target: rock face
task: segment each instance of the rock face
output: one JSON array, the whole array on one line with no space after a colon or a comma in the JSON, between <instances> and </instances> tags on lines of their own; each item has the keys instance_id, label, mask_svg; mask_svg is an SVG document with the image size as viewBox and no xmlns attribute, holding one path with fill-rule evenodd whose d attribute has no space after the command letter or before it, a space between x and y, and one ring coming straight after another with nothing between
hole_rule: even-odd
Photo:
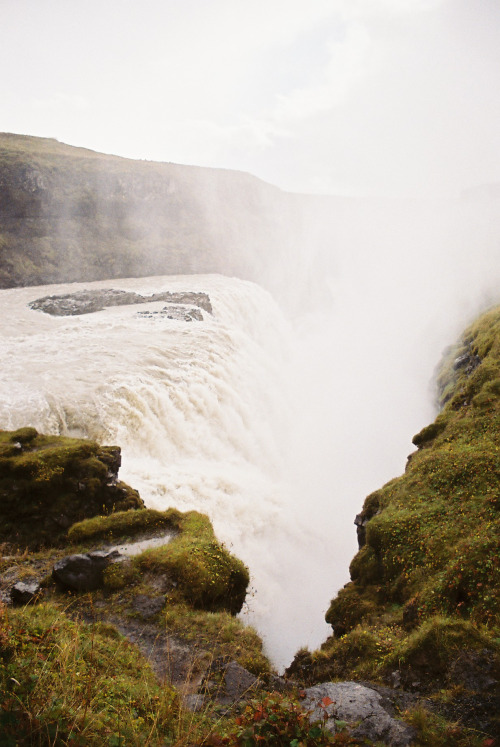
<instances>
[{"instance_id":1,"label":"rock face","mask_svg":"<svg viewBox=\"0 0 500 747\"><path fill-rule=\"evenodd\" d=\"M211 314L212 306L208 294L201 292L162 292L146 296L131 292L115 289L100 289L98 290L84 290L69 294L48 296L37 299L29 304L30 308L56 316L69 316L86 314L101 311L107 307L140 304L162 301L172 304L172 307L164 307L161 313L168 317L170 311L173 314L169 318L191 321L193 319L202 320L203 316L197 309L191 310L187 307L194 306L200 308Z\"/></svg>"},{"instance_id":2,"label":"rock face","mask_svg":"<svg viewBox=\"0 0 500 747\"><path fill-rule=\"evenodd\" d=\"M415 735L415 731L406 724L393 718L382 704L383 700L382 696L374 690L353 682L345 682L333 683L329 682L317 685L306 690L306 697L303 703L303 707L311 712L311 720L323 720L326 716L326 727L334 734L337 730L336 721L347 722L349 731L354 738L365 738L375 741L380 741L392 747L403 747L410 744Z\"/></svg>"},{"instance_id":3,"label":"rock face","mask_svg":"<svg viewBox=\"0 0 500 747\"><path fill-rule=\"evenodd\" d=\"M75 591L90 591L99 588L103 585L103 572L110 563L119 560L120 556L117 551L94 551L84 554L76 554L65 557L55 563L52 575L63 587Z\"/></svg>"},{"instance_id":4,"label":"rock face","mask_svg":"<svg viewBox=\"0 0 500 747\"><path fill-rule=\"evenodd\" d=\"M201 687L201 692L208 695L221 705L227 705L235 703L244 698L251 697L260 686L259 680L238 663L234 661L226 659L222 657L214 660L208 669L203 679Z\"/></svg>"},{"instance_id":5,"label":"rock face","mask_svg":"<svg viewBox=\"0 0 500 747\"><path fill-rule=\"evenodd\" d=\"M130 160L72 147L53 140L0 133L0 212L2 248L0 259L0 288L61 282L79 282L113 278L218 273L259 281L257 268L269 263L272 258L286 256L301 245L301 213L310 208L311 195L304 201L297 195L290 195L248 174L227 170Z\"/></svg>"},{"instance_id":6,"label":"rock face","mask_svg":"<svg viewBox=\"0 0 500 747\"><path fill-rule=\"evenodd\" d=\"M142 508L143 504L137 492L117 479L121 458L120 447L100 446L94 442L83 439L41 435L33 428L23 428L16 431L0 431L0 541L34 549L46 545L53 546L63 542L68 528L72 524L85 518L132 508Z\"/></svg>"}]
</instances>

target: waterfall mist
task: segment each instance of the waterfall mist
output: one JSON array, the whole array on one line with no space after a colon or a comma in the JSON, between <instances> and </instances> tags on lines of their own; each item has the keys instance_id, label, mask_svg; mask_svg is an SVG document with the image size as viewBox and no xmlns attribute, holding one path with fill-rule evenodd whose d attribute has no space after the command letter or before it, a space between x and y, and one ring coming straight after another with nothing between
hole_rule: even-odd
<instances>
[{"instance_id":1,"label":"waterfall mist","mask_svg":"<svg viewBox=\"0 0 500 747\"><path fill-rule=\"evenodd\" d=\"M291 223L290 243L258 247L259 266L252 269L261 285L217 275L155 277L2 291L0 298L2 318L0 393L0 424L5 429L33 425L43 432L82 435L122 446L122 478L139 490L148 507L195 509L209 514L219 537L251 567L252 588L242 617L257 627L276 666L286 666L299 646L317 647L330 630L323 619L331 597L348 579L348 565L356 549L354 518L367 494L403 471L413 435L434 417L431 378L442 349L453 341L467 321L484 306L497 300L500 275L497 200L488 195L446 203L306 200L306 210ZM111 308L82 317L51 317L27 308L32 298L90 287L111 287L147 294L163 289L206 291L215 311L202 322L187 323L140 315L134 306Z\"/></svg>"}]
</instances>

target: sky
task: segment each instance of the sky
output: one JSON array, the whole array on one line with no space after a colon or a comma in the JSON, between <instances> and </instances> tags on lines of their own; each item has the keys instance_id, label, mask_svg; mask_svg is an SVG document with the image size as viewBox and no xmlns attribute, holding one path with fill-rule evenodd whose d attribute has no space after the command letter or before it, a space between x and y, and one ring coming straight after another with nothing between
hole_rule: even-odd
<instances>
[{"instance_id":1,"label":"sky","mask_svg":"<svg viewBox=\"0 0 500 747\"><path fill-rule=\"evenodd\" d=\"M0 131L56 138L62 142L128 157L244 170L289 191L366 196L454 197L470 186L500 181L500 2L496 0L140 0L0 0Z\"/></svg>"}]
</instances>

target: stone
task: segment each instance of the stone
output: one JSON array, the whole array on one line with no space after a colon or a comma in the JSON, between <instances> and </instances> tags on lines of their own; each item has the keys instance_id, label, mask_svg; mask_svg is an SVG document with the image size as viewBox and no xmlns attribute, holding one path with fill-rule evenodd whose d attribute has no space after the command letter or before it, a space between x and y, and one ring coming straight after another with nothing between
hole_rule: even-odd
<instances>
[{"instance_id":1,"label":"stone","mask_svg":"<svg viewBox=\"0 0 500 747\"><path fill-rule=\"evenodd\" d=\"M391 747L405 747L415 738L415 730L407 724L392 717L382 704L383 699L381 695L372 689L354 682L344 682L336 683L326 682L307 689L301 706L309 712L311 721L324 720L326 728L334 735L338 730L336 721L347 722L347 728L353 738L364 738L380 742Z\"/></svg>"},{"instance_id":2,"label":"stone","mask_svg":"<svg viewBox=\"0 0 500 747\"><path fill-rule=\"evenodd\" d=\"M447 678L451 685L461 685L469 690L480 692L494 688L498 683L497 679L493 675L495 664L495 654L492 650L486 649L478 650L462 651L451 665L448 672Z\"/></svg>"},{"instance_id":3,"label":"stone","mask_svg":"<svg viewBox=\"0 0 500 747\"><path fill-rule=\"evenodd\" d=\"M12 604L22 606L20 605L25 605L35 601L41 592L41 587L39 581L19 581L10 589L10 596Z\"/></svg>"},{"instance_id":4,"label":"stone","mask_svg":"<svg viewBox=\"0 0 500 747\"><path fill-rule=\"evenodd\" d=\"M189 694L184 696L182 700L184 708L194 713L202 711L206 705L206 696L199 694Z\"/></svg>"},{"instance_id":5,"label":"stone","mask_svg":"<svg viewBox=\"0 0 500 747\"><path fill-rule=\"evenodd\" d=\"M239 701L245 697L251 695L261 685L257 678L236 662L228 659L228 657L219 657L213 661L207 670L203 679L201 687L202 692L211 696L218 704L225 705L230 705Z\"/></svg>"},{"instance_id":6,"label":"stone","mask_svg":"<svg viewBox=\"0 0 500 747\"><path fill-rule=\"evenodd\" d=\"M168 291L156 293L149 296L143 296L132 291L125 291L117 289L100 289L98 290L82 290L69 294L48 296L37 299L28 304L31 309L40 311L57 316L69 316L93 313L113 306L132 305L163 301L171 305L182 304L182 311L172 312L178 316L171 317L188 321L204 319L199 311L190 309L186 306L193 306L203 309L212 315L212 306L208 294L201 292L172 292Z\"/></svg>"},{"instance_id":7,"label":"stone","mask_svg":"<svg viewBox=\"0 0 500 747\"><path fill-rule=\"evenodd\" d=\"M369 519L365 517L360 513L355 516L354 523L356 527L358 544L358 548L360 549L364 547L366 543L366 526Z\"/></svg>"},{"instance_id":8,"label":"stone","mask_svg":"<svg viewBox=\"0 0 500 747\"><path fill-rule=\"evenodd\" d=\"M143 619L147 620L154 617L156 615L162 610L165 604L166 598L164 595L155 597L150 597L144 594L136 595L133 601L133 608L139 613Z\"/></svg>"},{"instance_id":9,"label":"stone","mask_svg":"<svg viewBox=\"0 0 500 747\"><path fill-rule=\"evenodd\" d=\"M62 586L68 589L76 591L88 591L100 588L103 584L103 571L111 562L115 562L121 558L120 554L116 551L95 551L84 554L76 554L65 557L55 563L53 567L52 575Z\"/></svg>"}]
</instances>

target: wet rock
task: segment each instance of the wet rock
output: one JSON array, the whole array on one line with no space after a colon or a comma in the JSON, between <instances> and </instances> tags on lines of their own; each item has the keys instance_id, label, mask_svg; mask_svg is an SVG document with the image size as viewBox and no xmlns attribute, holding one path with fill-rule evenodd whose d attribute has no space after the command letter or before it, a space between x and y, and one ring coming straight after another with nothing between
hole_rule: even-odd
<instances>
[{"instance_id":1,"label":"wet rock","mask_svg":"<svg viewBox=\"0 0 500 747\"><path fill-rule=\"evenodd\" d=\"M184 307L188 305L200 308L212 314L212 306L208 294L201 292L173 292L167 291L153 294L149 296L143 296L134 292L130 292L117 289L101 289L97 290L83 290L70 294L46 296L29 303L29 307L34 310L39 310L55 316L62 316L79 315L97 312L113 306L131 305L162 301L172 304L183 304L182 311L189 316L188 320L203 318L199 311L198 315L188 314L189 310Z\"/></svg>"},{"instance_id":2,"label":"wet rock","mask_svg":"<svg viewBox=\"0 0 500 747\"><path fill-rule=\"evenodd\" d=\"M112 562L116 562L122 556L116 551L95 551L83 554L76 554L67 556L56 562L53 568L52 574L56 581L66 588L75 591L88 591L100 588L103 584L103 572L108 565Z\"/></svg>"},{"instance_id":3,"label":"wet rock","mask_svg":"<svg viewBox=\"0 0 500 747\"><path fill-rule=\"evenodd\" d=\"M178 321L203 321L203 316L201 312L198 308L194 309L179 305L172 304L172 305L164 307L161 311L140 311L136 314L144 318L165 318Z\"/></svg>"},{"instance_id":4,"label":"wet rock","mask_svg":"<svg viewBox=\"0 0 500 747\"><path fill-rule=\"evenodd\" d=\"M365 546L366 542L366 526L368 523L369 519L365 517L360 513L355 516L354 523L356 527L358 544L358 548L360 549Z\"/></svg>"},{"instance_id":5,"label":"wet rock","mask_svg":"<svg viewBox=\"0 0 500 747\"><path fill-rule=\"evenodd\" d=\"M364 738L376 741L380 741L391 747L404 747L410 744L415 735L414 729L403 722L392 717L383 705L383 698L379 693L372 689L354 682L342 682L338 683L325 683L309 688L305 692L306 696L302 704L305 709L311 711L311 720L322 720L326 718L326 728L334 735L337 729L335 721L342 721L347 722L349 731L354 738Z\"/></svg>"},{"instance_id":6,"label":"wet rock","mask_svg":"<svg viewBox=\"0 0 500 747\"><path fill-rule=\"evenodd\" d=\"M41 593L41 587L39 581L19 581L10 589L10 596L12 604L21 606L34 602Z\"/></svg>"}]
</instances>

